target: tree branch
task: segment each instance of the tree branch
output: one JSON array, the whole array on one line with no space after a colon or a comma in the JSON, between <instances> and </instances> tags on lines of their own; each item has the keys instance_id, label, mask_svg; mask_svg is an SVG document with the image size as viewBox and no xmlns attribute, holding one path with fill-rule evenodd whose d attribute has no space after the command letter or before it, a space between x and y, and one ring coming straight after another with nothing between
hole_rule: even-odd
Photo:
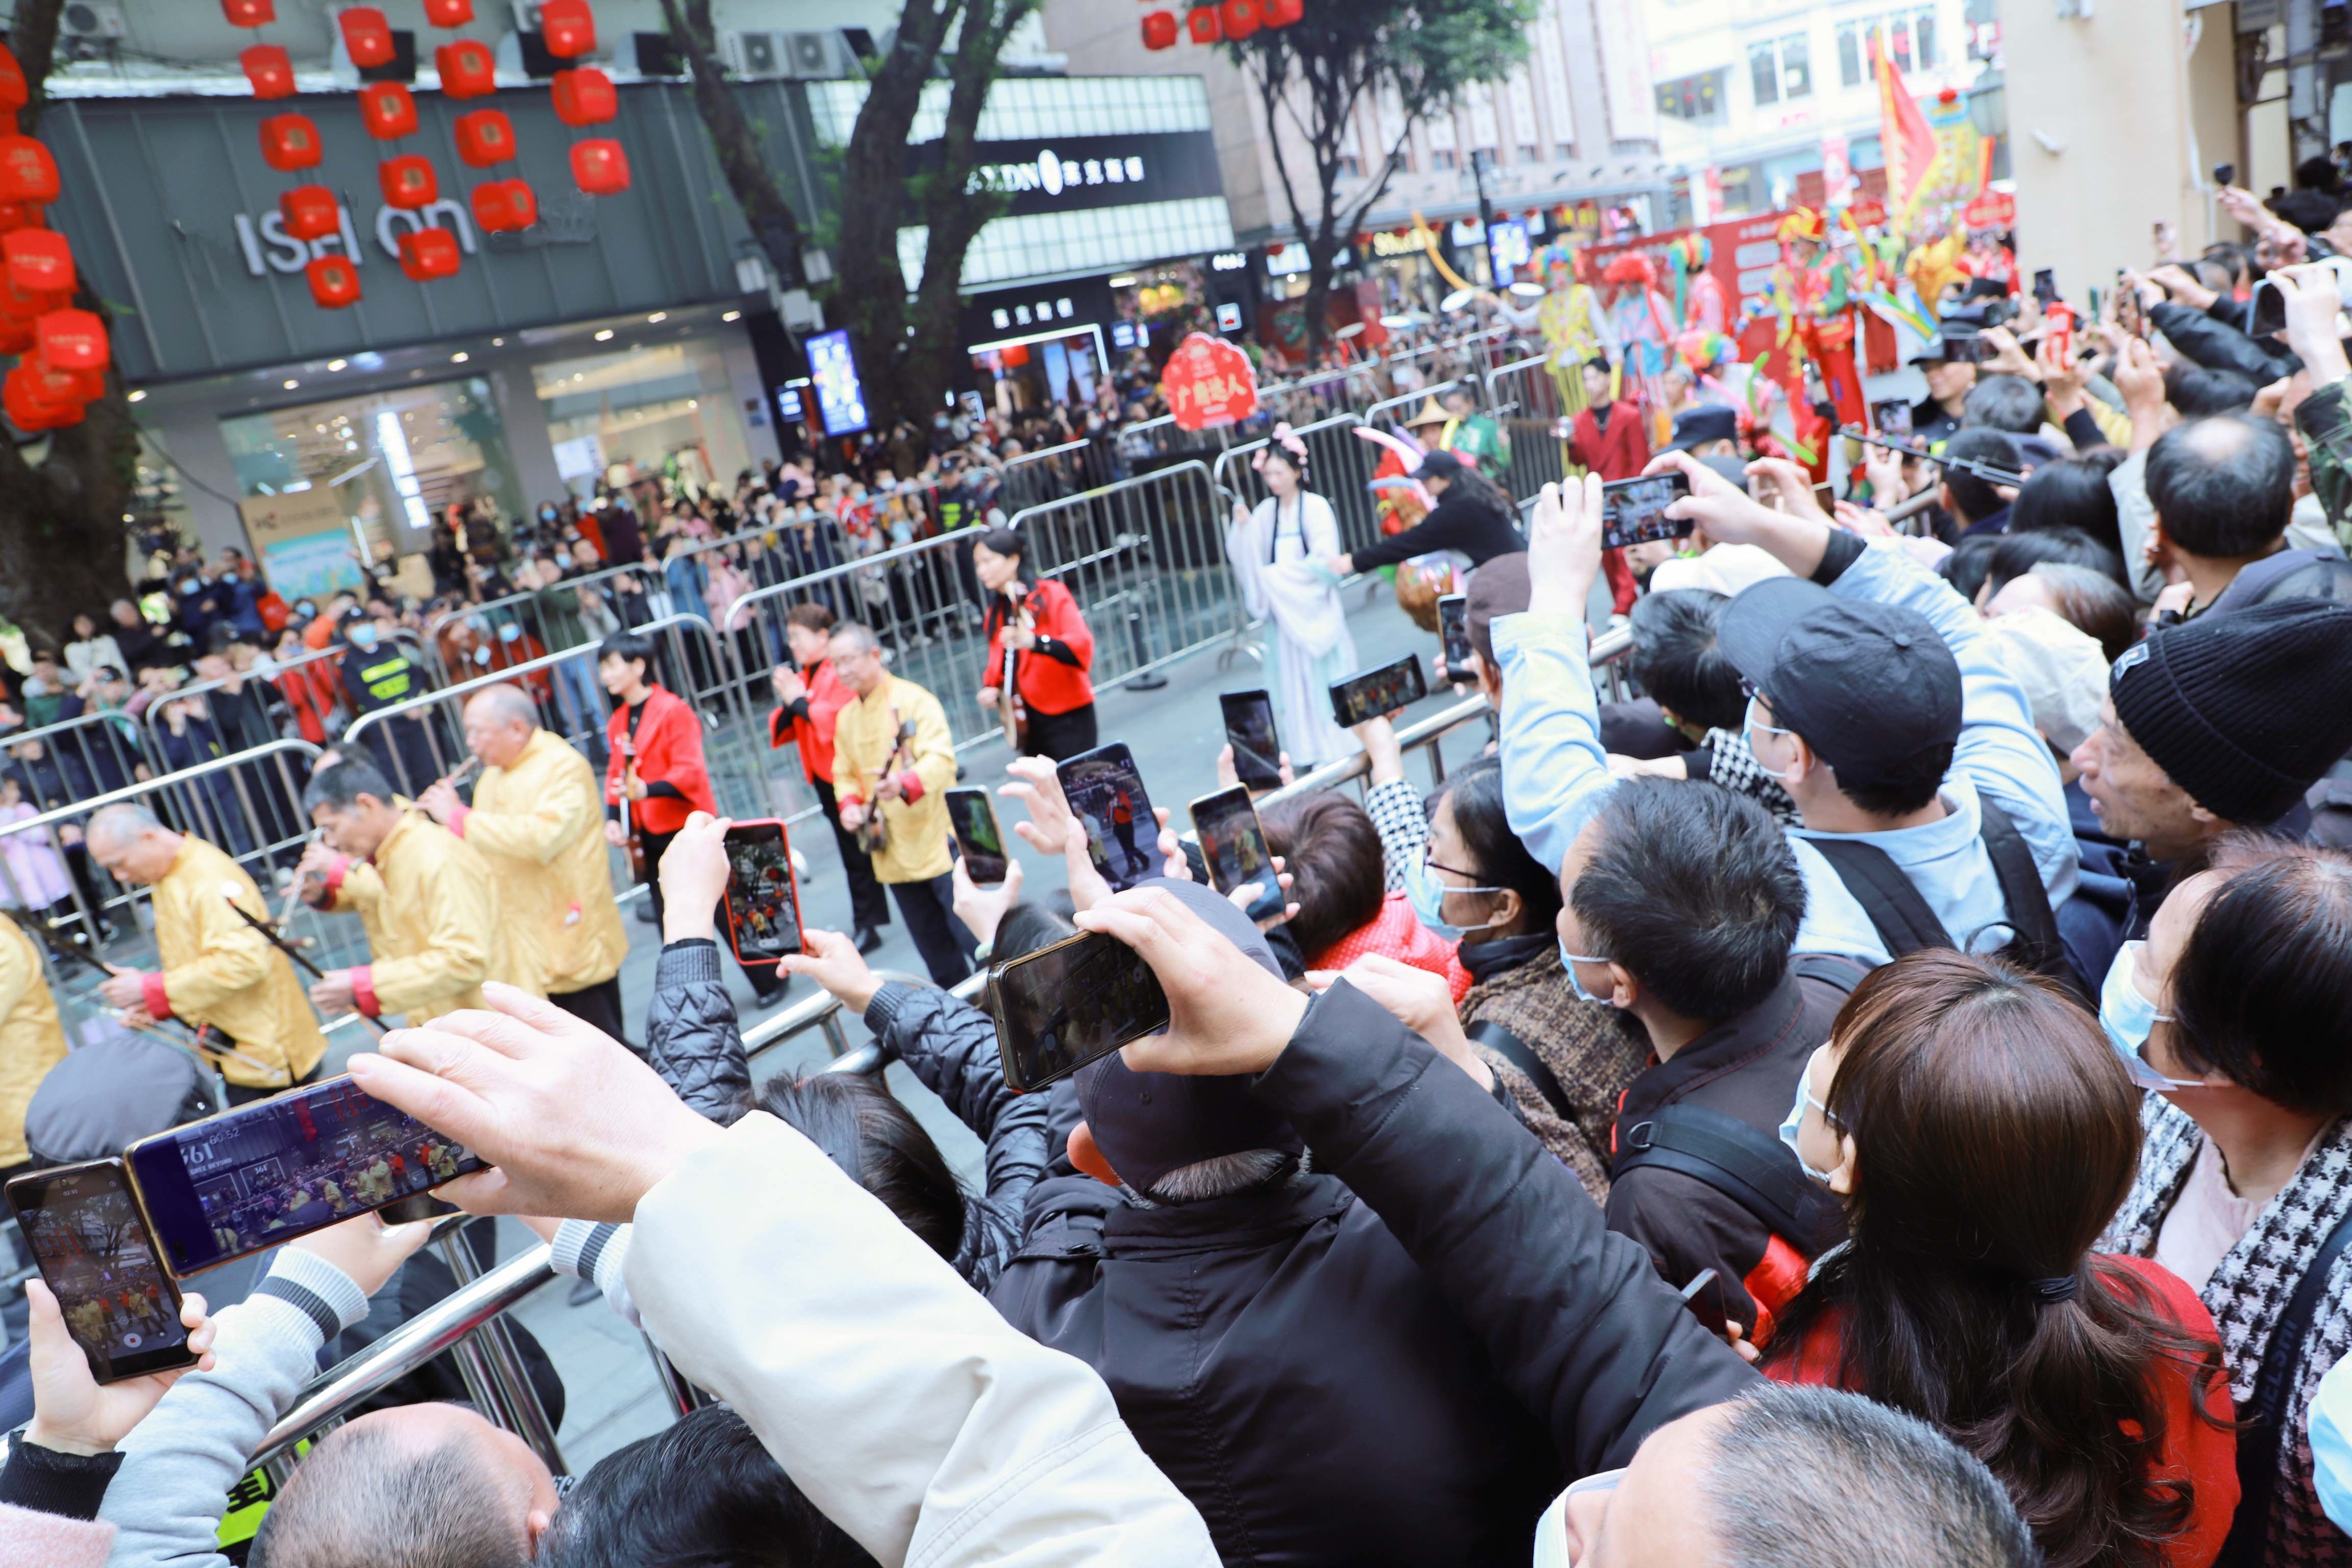
<instances>
[{"instance_id":1,"label":"tree branch","mask_svg":"<svg viewBox=\"0 0 2352 1568\"><path fill-rule=\"evenodd\" d=\"M727 184L776 278L789 287L803 281L802 253L805 240L797 216L782 195L757 136L713 51L709 0L662 0L669 34L688 60L695 101Z\"/></svg>"}]
</instances>

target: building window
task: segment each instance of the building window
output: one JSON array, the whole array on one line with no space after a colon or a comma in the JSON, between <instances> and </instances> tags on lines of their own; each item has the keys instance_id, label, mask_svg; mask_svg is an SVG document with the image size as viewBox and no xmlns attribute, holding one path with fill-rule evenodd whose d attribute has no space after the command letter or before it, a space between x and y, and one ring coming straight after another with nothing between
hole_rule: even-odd
<instances>
[{"instance_id":1,"label":"building window","mask_svg":"<svg viewBox=\"0 0 2352 1568\"><path fill-rule=\"evenodd\" d=\"M1847 88L1856 87L1865 81L1866 70L1861 39L1861 26L1857 23L1848 22L1838 26L1837 37L1841 85Z\"/></svg>"},{"instance_id":2,"label":"building window","mask_svg":"<svg viewBox=\"0 0 2352 1568\"><path fill-rule=\"evenodd\" d=\"M1887 58L1901 71L1933 68L1937 63L1935 13L1932 7L1843 23L1838 30L1841 82L1848 88L1863 84L1870 71L1865 40L1875 32Z\"/></svg>"},{"instance_id":3,"label":"building window","mask_svg":"<svg viewBox=\"0 0 2352 1568\"><path fill-rule=\"evenodd\" d=\"M1361 164L1357 155L1351 153L1342 153L1339 160L1339 172L1345 178L1355 179L1361 177Z\"/></svg>"},{"instance_id":4,"label":"building window","mask_svg":"<svg viewBox=\"0 0 2352 1568\"><path fill-rule=\"evenodd\" d=\"M1555 142L1553 155L1556 160L1570 160L1575 156L1574 143L1570 142Z\"/></svg>"},{"instance_id":5,"label":"building window","mask_svg":"<svg viewBox=\"0 0 2352 1568\"><path fill-rule=\"evenodd\" d=\"M1654 89L1659 114L1694 124L1719 124L1725 120L1723 84L1725 72L1717 69L1660 83ZM1565 146L1559 154L1563 157L1571 155Z\"/></svg>"},{"instance_id":6,"label":"building window","mask_svg":"<svg viewBox=\"0 0 2352 1568\"><path fill-rule=\"evenodd\" d=\"M1916 15L1913 27L1915 55L1918 68L1923 69L1934 68L1937 63L1936 49L1936 19L1933 10L1923 10Z\"/></svg>"},{"instance_id":7,"label":"building window","mask_svg":"<svg viewBox=\"0 0 2352 1568\"><path fill-rule=\"evenodd\" d=\"M1778 102L1780 96L1775 47L1770 42L1749 46L1748 58L1755 102L1760 106Z\"/></svg>"},{"instance_id":8,"label":"building window","mask_svg":"<svg viewBox=\"0 0 2352 1568\"><path fill-rule=\"evenodd\" d=\"M1517 162L1524 163L1532 163L1540 161L1540 151L1538 145L1531 143L1522 143L1517 149Z\"/></svg>"},{"instance_id":9,"label":"building window","mask_svg":"<svg viewBox=\"0 0 2352 1568\"><path fill-rule=\"evenodd\" d=\"M1437 171L1452 171L1457 168L1457 161L1454 150L1448 148L1433 149L1433 168Z\"/></svg>"},{"instance_id":10,"label":"building window","mask_svg":"<svg viewBox=\"0 0 2352 1568\"><path fill-rule=\"evenodd\" d=\"M1780 40L1781 97L1789 100L1811 97L1812 90L1810 70L1808 40L1804 35L1791 35Z\"/></svg>"}]
</instances>

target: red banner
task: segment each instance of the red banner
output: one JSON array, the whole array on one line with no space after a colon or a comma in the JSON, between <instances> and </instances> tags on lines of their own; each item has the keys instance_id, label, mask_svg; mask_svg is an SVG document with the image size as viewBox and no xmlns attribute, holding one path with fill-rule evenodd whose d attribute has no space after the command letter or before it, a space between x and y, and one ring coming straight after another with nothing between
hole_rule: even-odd
<instances>
[{"instance_id":1,"label":"red banner","mask_svg":"<svg viewBox=\"0 0 2352 1568\"><path fill-rule=\"evenodd\" d=\"M1179 428L1194 431L1234 424L1259 411L1255 371L1246 355L1233 343L1198 331L1190 334L1168 359L1160 387Z\"/></svg>"}]
</instances>

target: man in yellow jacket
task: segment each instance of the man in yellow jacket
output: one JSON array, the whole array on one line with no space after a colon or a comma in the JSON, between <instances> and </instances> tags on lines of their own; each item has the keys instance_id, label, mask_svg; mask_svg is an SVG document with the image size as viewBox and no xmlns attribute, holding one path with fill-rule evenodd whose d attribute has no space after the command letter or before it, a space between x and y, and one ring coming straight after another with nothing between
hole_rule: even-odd
<instances>
[{"instance_id":1,"label":"man in yellow jacket","mask_svg":"<svg viewBox=\"0 0 2352 1568\"><path fill-rule=\"evenodd\" d=\"M499 886L506 933L519 969L528 969L550 1001L616 1038L626 1040L618 974L628 944L613 891L601 782L585 760L558 735L538 725L535 704L519 686L499 685L478 692L464 707L464 733L469 750L486 764L467 805L446 779L422 792L416 805L487 859Z\"/></svg>"},{"instance_id":2,"label":"man in yellow jacket","mask_svg":"<svg viewBox=\"0 0 2352 1568\"><path fill-rule=\"evenodd\" d=\"M311 1001L330 1015L355 1010L370 1017L402 1012L412 1028L455 1010L484 1007L480 985L490 979L533 990L538 976L514 961L500 920L500 900L493 875L483 857L395 793L370 760L344 754L320 765L305 791L303 805L326 839L306 853L297 873L314 888L317 907L361 914L373 954L372 963L332 972L310 987Z\"/></svg>"},{"instance_id":3,"label":"man in yellow jacket","mask_svg":"<svg viewBox=\"0 0 2352 1568\"><path fill-rule=\"evenodd\" d=\"M57 1009L32 940L7 916L0 914L0 1182L25 1173L30 1159L24 1126L29 1103L44 1077L68 1052Z\"/></svg>"},{"instance_id":4,"label":"man in yellow jacket","mask_svg":"<svg viewBox=\"0 0 2352 1568\"><path fill-rule=\"evenodd\" d=\"M889 889L933 980L944 988L968 976L975 940L952 912L950 833L944 793L954 784L957 767L950 733L940 701L924 688L889 674L873 632L856 622L844 622L833 630L829 649L836 677L855 696L836 717L833 783L843 827L854 832L878 813L887 841L871 854L876 878Z\"/></svg>"},{"instance_id":5,"label":"man in yellow jacket","mask_svg":"<svg viewBox=\"0 0 2352 1568\"><path fill-rule=\"evenodd\" d=\"M145 973L117 967L99 994L138 1021L179 1018L196 1028L209 1024L231 1048L215 1058L233 1104L263 1098L314 1078L327 1045L290 961L238 916L231 904L266 921L268 908L253 879L232 858L210 842L169 829L142 805L123 805L103 808L92 816L86 834L89 853L118 880L151 887L160 970Z\"/></svg>"}]
</instances>

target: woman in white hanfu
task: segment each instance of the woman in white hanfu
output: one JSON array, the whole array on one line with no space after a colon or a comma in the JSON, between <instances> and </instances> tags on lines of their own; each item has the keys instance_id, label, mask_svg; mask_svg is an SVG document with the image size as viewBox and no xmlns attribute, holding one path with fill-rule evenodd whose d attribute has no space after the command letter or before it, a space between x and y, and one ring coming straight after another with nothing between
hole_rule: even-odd
<instances>
[{"instance_id":1,"label":"woman in white hanfu","mask_svg":"<svg viewBox=\"0 0 2352 1568\"><path fill-rule=\"evenodd\" d=\"M1267 686L1273 696L1283 747L1300 772L1353 753L1357 743L1333 719L1329 685L1355 672L1356 651L1349 632L1336 575L1320 563L1341 552L1337 518L1328 500L1307 489L1307 447L1286 424L1279 424L1266 447L1252 459L1270 495L1251 512L1236 501L1226 546L1250 614L1274 624Z\"/></svg>"}]
</instances>

